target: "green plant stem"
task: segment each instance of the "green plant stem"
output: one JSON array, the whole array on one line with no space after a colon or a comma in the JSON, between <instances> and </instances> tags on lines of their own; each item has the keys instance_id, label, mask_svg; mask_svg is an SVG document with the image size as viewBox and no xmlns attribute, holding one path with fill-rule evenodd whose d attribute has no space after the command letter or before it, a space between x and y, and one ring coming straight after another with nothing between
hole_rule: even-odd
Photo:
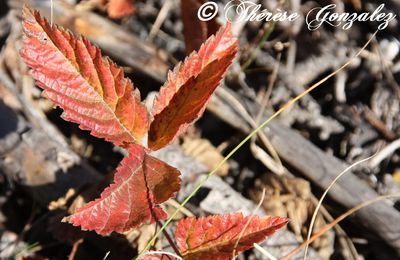
<instances>
[{"instance_id":1,"label":"green plant stem","mask_svg":"<svg viewBox=\"0 0 400 260\"><path fill-rule=\"evenodd\" d=\"M276 25L276 21L272 22L269 28L265 32L262 38L259 43L256 47L252 52L249 59L241 66L242 71L244 71L251 65L255 58L257 54L264 44L268 39L274 30Z\"/></svg>"},{"instance_id":2,"label":"green plant stem","mask_svg":"<svg viewBox=\"0 0 400 260\"><path fill-rule=\"evenodd\" d=\"M330 74L294 98L288 102L272 115L268 118L259 126L255 129L232 150L211 172L207 174L207 175L182 203L179 206L175 211L147 244L140 254L135 258L138 259L147 251L157 238L176 216L180 211L205 183L214 173L218 171L221 166L229 159L249 140L258 132L262 129L271 121L281 114L285 110L291 106L295 103L300 99L315 89L323 83L335 75L349 65L354 59L360 55L363 50L367 47L378 31L376 31L362 48L350 59L343 65L335 71Z\"/></svg>"}]
</instances>

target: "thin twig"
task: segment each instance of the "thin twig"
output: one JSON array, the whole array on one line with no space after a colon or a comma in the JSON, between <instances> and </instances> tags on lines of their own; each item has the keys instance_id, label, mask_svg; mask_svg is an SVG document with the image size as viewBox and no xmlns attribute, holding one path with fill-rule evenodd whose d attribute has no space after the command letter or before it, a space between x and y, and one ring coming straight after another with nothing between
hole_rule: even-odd
<instances>
[{"instance_id":1,"label":"thin twig","mask_svg":"<svg viewBox=\"0 0 400 260\"><path fill-rule=\"evenodd\" d=\"M369 165L369 167L374 168L378 166L382 161L393 153L398 149L400 148L400 139L397 139L384 148L378 153L376 155L371 161Z\"/></svg>"},{"instance_id":2,"label":"thin twig","mask_svg":"<svg viewBox=\"0 0 400 260\"><path fill-rule=\"evenodd\" d=\"M159 31L162 25L165 20L172 5L172 1L170 0L166 0L163 5L153 25L147 38L147 40L151 42L157 34Z\"/></svg>"},{"instance_id":3,"label":"thin twig","mask_svg":"<svg viewBox=\"0 0 400 260\"><path fill-rule=\"evenodd\" d=\"M273 69L267 90L264 96L260 105L260 109L256 117L255 121L258 125L260 123L265 110L269 102L271 94L272 94L273 86L274 86L278 76L279 66L280 68L281 53L279 53L276 60L277 61Z\"/></svg>"},{"instance_id":4,"label":"thin twig","mask_svg":"<svg viewBox=\"0 0 400 260\"><path fill-rule=\"evenodd\" d=\"M262 253L264 257L265 256L267 259L272 260L279 260L276 258L266 250L262 247L256 243L253 244L253 245L255 249Z\"/></svg>"},{"instance_id":5,"label":"thin twig","mask_svg":"<svg viewBox=\"0 0 400 260\"><path fill-rule=\"evenodd\" d=\"M179 248L178 250L177 246L169 234L166 229L162 229L162 231L164 235L168 241L168 242L173 249L177 255L180 255ZM157 220L157 223L160 228L163 226L161 221L159 220Z\"/></svg>"},{"instance_id":6,"label":"thin twig","mask_svg":"<svg viewBox=\"0 0 400 260\"><path fill-rule=\"evenodd\" d=\"M256 145L255 135L251 140L251 144L250 147L255 157L265 164L270 170L279 175L282 175L285 171L285 170L279 156L270 142L262 130L258 135L263 142L265 146L269 151L273 157L274 161L271 158L266 152ZM280 52L278 55L276 64L275 64L267 90L262 100L260 108L257 115L255 119L255 125L258 125L261 121L262 117L267 106L275 83L277 78L280 64L281 54Z\"/></svg>"},{"instance_id":7,"label":"thin twig","mask_svg":"<svg viewBox=\"0 0 400 260\"><path fill-rule=\"evenodd\" d=\"M53 0L50 0L50 5L51 5L50 9L51 9L50 19L50 23L51 27L53 27L54 13L54 9Z\"/></svg>"},{"instance_id":8,"label":"thin twig","mask_svg":"<svg viewBox=\"0 0 400 260\"><path fill-rule=\"evenodd\" d=\"M258 124L257 124L241 103L233 96L226 90L224 88L220 88L219 93L223 95L232 105L232 108L236 110L246 121L252 128L256 128ZM272 171L273 171L279 175L280 175L284 172L284 168L278 154L277 153L267 137L263 131L257 133L257 135L271 154L273 158L275 163L268 168Z\"/></svg>"},{"instance_id":9,"label":"thin twig","mask_svg":"<svg viewBox=\"0 0 400 260\"><path fill-rule=\"evenodd\" d=\"M74 260L75 257L78 250L80 244L84 241L83 239L79 239L79 240L73 243L72 249L70 254L68 258L68 260Z\"/></svg>"},{"instance_id":10,"label":"thin twig","mask_svg":"<svg viewBox=\"0 0 400 260\"><path fill-rule=\"evenodd\" d=\"M364 113L365 118L371 126L372 126L389 141L393 141L396 140L397 136L394 132L386 127L385 123L380 120L373 111L371 111L368 107L364 107L363 111Z\"/></svg>"}]
</instances>

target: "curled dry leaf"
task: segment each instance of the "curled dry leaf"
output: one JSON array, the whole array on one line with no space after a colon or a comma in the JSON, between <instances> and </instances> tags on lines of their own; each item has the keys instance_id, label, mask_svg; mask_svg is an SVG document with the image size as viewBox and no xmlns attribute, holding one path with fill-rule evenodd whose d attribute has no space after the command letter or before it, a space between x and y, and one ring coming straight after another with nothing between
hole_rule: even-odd
<instances>
[{"instance_id":1,"label":"curled dry leaf","mask_svg":"<svg viewBox=\"0 0 400 260\"><path fill-rule=\"evenodd\" d=\"M101 197L76 210L74 214L64 219L76 226L80 226L85 230L93 230L102 235L107 235L114 231L121 233L146 223L153 223L156 219L166 219L166 213L157 205L171 198L180 189L180 174L178 170L155 158L147 154L143 146L133 144L129 149L129 156L123 159L115 174L114 183L112 184L102 192Z\"/></svg>"},{"instance_id":2,"label":"curled dry leaf","mask_svg":"<svg viewBox=\"0 0 400 260\"><path fill-rule=\"evenodd\" d=\"M38 85L44 89L44 94L52 101L64 110L63 118L79 124L81 129L90 130L92 135L105 139L118 145L125 146L136 142L144 136L148 129L148 114L146 109L140 101L140 94L129 79L124 78L123 70L109 59L102 57L101 50L82 37L76 37L69 32L57 26L50 26L46 19L40 16L39 12L23 7L23 28L25 33L21 55L27 65L32 69L31 73L36 80Z\"/></svg>"},{"instance_id":3,"label":"curled dry leaf","mask_svg":"<svg viewBox=\"0 0 400 260\"><path fill-rule=\"evenodd\" d=\"M237 40L232 37L231 27L228 23L225 27L221 28L215 36L211 36L201 47L198 53L194 52L181 64L177 65L173 71L168 74L168 80L161 89L159 96L154 100L153 110L154 120L151 124L148 139L149 148L153 150L157 150L169 144L181 133L186 130L188 126L198 119L203 114L206 105L213 92L218 86L235 56L237 51Z\"/></svg>"},{"instance_id":4,"label":"curled dry leaf","mask_svg":"<svg viewBox=\"0 0 400 260\"><path fill-rule=\"evenodd\" d=\"M236 254L249 249L253 247L253 244L263 241L266 237L271 235L276 231L287 224L288 219L280 217L264 217L252 216L245 217L240 213L235 214L223 215L219 215L197 218L187 218L180 221L177 226L176 233L176 237L178 248L184 259L197 260L227 260L231 258L234 250ZM241 233L250 218L250 221L245 231ZM234 247L241 234L240 240L236 248Z\"/></svg>"}]
</instances>

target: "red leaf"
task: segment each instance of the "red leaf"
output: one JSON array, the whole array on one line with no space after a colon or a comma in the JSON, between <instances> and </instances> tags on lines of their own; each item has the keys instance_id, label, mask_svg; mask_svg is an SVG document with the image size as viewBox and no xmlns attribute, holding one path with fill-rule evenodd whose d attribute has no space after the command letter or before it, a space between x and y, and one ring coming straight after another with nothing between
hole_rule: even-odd
<instances>
[{"instance_id":1,"label":"red leaf","mask_svg":"<svg viewBox=\"0 0 400 260\"><path fill-rule=\"evenodd\" d=\"M215 18L214 18L209 21L203 21L199 19L193 19L193 17L197 17L197 13L202 4L206 2L203 0L186 0L181 2L181 14L184 27L183 29L186 49L186 53L190 54L191 52L199 49L201 45L208 37L217 32L219 27L220 27Z\"/></svg>"},{"instance_id":2,"label":"red leaf","mask_svg":"<svg viewBox=\"0 0 400 260\"><path fill-rule=\"evenodd\" d=\"M160 91L159 95L154 102L153 109L154 121L151 123L148 140L149 149L156 150L162 148L174 140L176 136L186 130L187 127L201 116L210 97L219 84L236 54L237 50L237 40L233 38L231 34L229 23L226 27L220 29L216 36L210 37L204 45L202 45L198 53L194 52L187 58L183 64L177 65L173 72L169 73L167 81Z\"/></svg>"},{"instance_id":3,"label":"red leaf","mask_svg":"<svg viewBox=\"0 0 400 260\"><path fill-rule=\"evenodd\" d=\"M110 0L108 4L107 12L108 12L109 17L117 19L122 18L126 16L128 16L134 13L135 9L133 0Z\"/></svg>"},{"instance_id":4,"label":"red leaf","mask_svg":"<svg viewBox=\"0 0 400 260\"><path fill-rule=\"evenodd\" d=\"M114 183L112 184L102 192L101 197L77 209L75 213L63 220L69 222L76 226L80 226L84 230L94 230L99 234L106 235L114 231L119 232L124 232L143 224L153 222L157 219L166 219L166 213L156 205L161 203L172 197L180 189L180 172L176 169L157 159L147 154L143 147L139 145L133 144L129 149L129 156L123 159L114 176Z\"/></svg>"},{"instance_id":5,"label":"red leaf","mask_svg":"<svg viewBox=\"0 0 400 260\"><path fill-rule=\"evenodd\" d=\"M176 233L176 237L178 248L184 259L221 260L228 260L232 255L235 245L240 234L244 228L250 217L245 217L240 213L235 214L211 216L199 218L187 218L180 221L177 226ZM263 241L266 237L271 235L277 230L287 224L288 219L279 217L263 217L253 216L250 222L242 236L235 251L237 254L253 247L253 243L257 243Z\"/></svg>"},{"instance_id":6,"label":"red leaf","mask_svg":"<svg viewBox=\"0 0 400 260\"><path fill-rule=\"evenodd\" d=\"M140 101L140 94L129 79L124 78L123 70L107 58L103 58L101 51L98 47L92 45L87 39L80 37L76 38L69 32L59 27L52 26L37 12L24 7L23 12L23 27L25 33L21 55L25 62L32 70L32 74L37 81L38 85L44 89L44 94L57 105L64 109L63 118L79 124L81 129L90 130L92 135L103 138L118 145L125 145L136 142L144 136L148 129L148 114L146 109Z\"/></svg>"}]
</instances>

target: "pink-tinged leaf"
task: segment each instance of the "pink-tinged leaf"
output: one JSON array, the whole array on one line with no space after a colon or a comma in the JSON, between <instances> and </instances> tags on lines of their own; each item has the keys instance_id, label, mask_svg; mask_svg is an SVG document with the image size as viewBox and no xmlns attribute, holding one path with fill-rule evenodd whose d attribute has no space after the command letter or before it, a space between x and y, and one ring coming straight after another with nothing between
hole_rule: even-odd
<instances>
[{"instance_id":1,"label":"pink-tinged leaf","mask_svg":"<svg viewBox=\"0 0 400 260\"><path fill-rule=\"evenodd\" d=\"M245 217L240 213L234 214L210 216L196 219L195 217L183 219L178 223L176 231L176 237L178 248L184 259L197 260L226 260L231 259L234 249L236 254L252 248L254 243L259 243L279 229L287 224L288 219L280 217L263 217L253 216L240 238L241 233L251 216ZM240 240L237 247L235 248L239 236Z\"/></svg>"},{"instance_id":2,"label":"pink-tinged leaf","mask_svg":"<svg viewBox=\"0 0 400 260\"><path fill-rule=\"evenodd\" d=\"M129 156L123 159L114 176L114 183L104 190L99 198L76 210L74 214L64 219L76 226L80 226L84 230L93 230L102 235L106 235L112 232L123 232L139 226L146 223L151 223L158 219L161 220L166 218L166 213L157 205L171 198L180 189L180 172L176 169L157 159L147 154L144 147L134 144L129 147Z\"/></svg>"},{"instance_id":3,"label":"pink-tinged leaf","mask_svg":"<svg viewBox=\"0 0 400 260\"><path fill-rule=\"evenodd\" d=\"M153 251L151 252L149 252L140 257L139 260L177 260L180 258L178 258L173 254L167 252Z\"/></svg>"},{"instance_id":4,"label":"pink-tinged leaf","mask_svg":"<svg viewBox=\"0 0 400 260\"><path fill-rule=\"evenodd\" d=\"M117 19L122 18L130 15L134 13L135 9L134 4L134 0L110 0L108 4L107 10L109 17Z\"/></svg>"},{"instance_id":5,"label":"pink-tinged leaf","mask_svg":"<svg viewBox=\"0 0 400 260\"><path fill-rule=\"evenodd\" d=\"M235 56L237 51L237 41L231 34L230 23L219 30L215 36L211 36L201 47L198 53L194 52L181 64L177 65L173 72L168 73L168 80L161 89L159 95L155 100L153 107L154 120L151 124L148 139L148 144L150 149L155 150L162 148L170 143L191 124L201 116L211 95L218 86Z\"/></svg>"},{"instance_id":6,"label":"pink-tinged leaf","mask_svg":"<svg viewBox=\"0 0 400 260\"><path fill-rule=\"evenodd\" d=\"M44 89L44 95L64 110L63 118L79 124L81 129L90 130L92 135L111 141L117 145L126 146L137 141L143 137L148 130L149 120L147 110L140 100L140 94L129 79L124 78L123 70L107 58L102 57L101 51L98 47L94 46L85 38L77 37L57 26L52 26L37 12L24 7L23 12L23 28L25 33L21 55L28 66L32 69L31 73L37 81L37 85Z\"/></svg>"}]
</instances>

